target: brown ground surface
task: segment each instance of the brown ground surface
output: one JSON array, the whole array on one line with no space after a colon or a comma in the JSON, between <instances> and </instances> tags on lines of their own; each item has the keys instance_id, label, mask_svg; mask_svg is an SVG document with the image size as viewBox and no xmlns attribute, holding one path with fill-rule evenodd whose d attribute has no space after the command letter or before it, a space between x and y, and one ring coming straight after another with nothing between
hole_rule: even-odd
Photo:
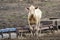
<instances>
[{"instance_id":1,"label":"brown ground surface","mask_svg":"<svg viewBox=\"0 0 60 40\"><path fill-rule=\"evenodd\" d=\"M60 31L57 32L56 30L54 33L50 33L43 36L38 36L40 37L35 36L31 36L19 37L19 39L15 38L17 39L6 39L7 40L60 40ZM4 40L5 40L5 39L4 39Z\"/></svg>"}]
</instances>

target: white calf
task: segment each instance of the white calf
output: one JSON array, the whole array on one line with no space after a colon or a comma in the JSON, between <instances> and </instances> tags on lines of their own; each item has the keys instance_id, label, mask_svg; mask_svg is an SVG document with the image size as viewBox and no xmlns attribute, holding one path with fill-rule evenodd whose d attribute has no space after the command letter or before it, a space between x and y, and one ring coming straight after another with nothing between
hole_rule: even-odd
<instances>
[{"instance_id":1,"label":"white calf","mask_svg":"<svg viewBox=\"0 0 60 40\"><path fill-rule=\"evenodd\" d=\"M40 24L41 16L42 16L42 12L39 8L32 5L28 8L27 8L29 13L28 14L28 22L29 26L32 31L31 30L31 34L33 30L36 30L36 34L38 34L39 29L40 30L40 34L41 32L41 30L39 28ZM37 25L33 27L32 25L36 24L34 25Z\"/></svg>"}]
</instances>

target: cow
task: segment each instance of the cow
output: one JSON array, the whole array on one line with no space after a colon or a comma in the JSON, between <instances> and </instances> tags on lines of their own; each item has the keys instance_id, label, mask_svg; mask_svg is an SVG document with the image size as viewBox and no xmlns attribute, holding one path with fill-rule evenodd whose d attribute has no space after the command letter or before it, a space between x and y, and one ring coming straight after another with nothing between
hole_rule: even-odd
<instances>
[{"instance_id":1,"label":"cow","mask_svg":"<svg viewBox=\"0 0 60 40\"><path fill-rule=\"evenodd\" d=\"M34 30L35 32L35 34L38 35L38 34L39 29L41 34L41 31L39 27L40 27L40 23L42 15L42 11L38 8L40 7L34 7L36 6L32 5L31 6L27 8L28 12L28 23L31 30L31 33L32 35ZM35 25L35 26L34 27L34 25Z\"/></svg>"}]
</instances>

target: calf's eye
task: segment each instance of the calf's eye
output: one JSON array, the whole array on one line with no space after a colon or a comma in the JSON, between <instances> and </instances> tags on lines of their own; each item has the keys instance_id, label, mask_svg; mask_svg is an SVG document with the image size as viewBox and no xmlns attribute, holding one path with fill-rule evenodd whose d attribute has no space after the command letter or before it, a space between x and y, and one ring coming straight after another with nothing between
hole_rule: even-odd
<instances>
[{"instance_id":1,"label":"calf's eye","mask_svg":"<svg viewBox=\"0 0 60 40\"><path fill-rule=\"evenodd\" d=\"M28 10L30 9L28 8L27 8Z\"/></svg>"},{"instance_id":2,"label":"calf's eye","mask_svg":"<svg viewBox=\"0 0 60 40\"><path fill-rule=\"evenodd\" d=\"M35 7L36 10L38 7Z\"/></svg>"}]
</instances>

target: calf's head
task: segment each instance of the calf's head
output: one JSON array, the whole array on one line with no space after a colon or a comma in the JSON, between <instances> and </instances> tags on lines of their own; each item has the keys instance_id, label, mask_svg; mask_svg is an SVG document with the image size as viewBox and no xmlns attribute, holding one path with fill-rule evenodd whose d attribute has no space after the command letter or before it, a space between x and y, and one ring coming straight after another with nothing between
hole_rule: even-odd
<instances>
[{"instance_id":1,"label":"calf's head","mask_svg":"<svg viewBox=\"0 0 60 40\"><path fill-rule=\"evenodd\" d=\"M27 9L30 14L34 14L35 12L35 10L39 7L36 7L32 5L28 8Z\"/></svg>"}]
</instances>

